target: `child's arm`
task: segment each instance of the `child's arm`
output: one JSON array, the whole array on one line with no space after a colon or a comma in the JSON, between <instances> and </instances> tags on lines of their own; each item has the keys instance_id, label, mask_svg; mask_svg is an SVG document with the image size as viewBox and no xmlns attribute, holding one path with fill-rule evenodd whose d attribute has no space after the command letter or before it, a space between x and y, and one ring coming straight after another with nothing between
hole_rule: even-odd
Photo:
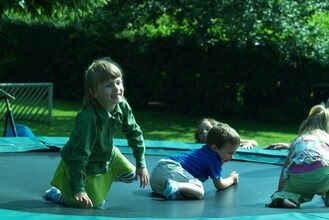
<instances>
[{"instance_id":1,"label":"child's arm","mask_svg":"<svg viewBox=\"0 0 329 220\"><path fill-rule=\"evenodd\" d=\"M215 189L221 190L225 189L229 187L234 184L238 183L239 178L238 177L238 172L237 174L234 170L229 176L230 177L225 178L221 178L215 179L213 180L214 184L214 186L217 188Z\"/></svg>"},{"instance_id":2,"label":"child's arm","mask_svg":"<svg viewBox=\"0 0 329 220\"><path fill-rule=\"evenodd\" d=\"M120 105L121 108L124 113L124 115L122 119L122 131L126 133L126 136L128 144L132 149L133 151L133 155L136 160L136 167L139 168L146 168L145 154L145 150L144 139L142 131L140 127L137 123L131 109L129 105L126 101L123 101Z\"/></svg>"},{"instance_id":3,"label":"child's arm","mask_svg":"<svg viewBox=\"0 0 329 220\"><path fill-rule=\"evenodd\" d=\"M290 164L290 160L292 152L293 151L290 151L287 156L284 164L282 168L278 184L278 188L277 191L282 191L282 190L284 186L286 181L283 176L284 176L284 171L286 167Z\"/></svg>"},{"instance_id":4,"label":"child's arm","mask_svg":"<svg viewBox=\"0 0 329 220\"><path fill-rule=\"evenodd\" d=\"M146 167L145 156L145 150L144 139L141 128L140 127L137 123L131 109L129 105L126 101L125 101L121 103L121 107L125 113L122 124L122 129L126 134L126 139L127 137L128 145L132 148L133 152L133 155L136 160L136 180L140 177L140 187L144 188L148 185L149 177L148 171Z\"/></svg>"},{"instance_id":5,"label":"child's arm","mask_svg":"<svg viewBox=\"0 0 329 220\"><path fill-rule=\"evenodd\" d=\"M290 148L290 144L288 143L273 143L271 144L270 144L264 147L264 149L270 149L277 150L284 149L288 149Z\"/></svg>"}]
</instances>

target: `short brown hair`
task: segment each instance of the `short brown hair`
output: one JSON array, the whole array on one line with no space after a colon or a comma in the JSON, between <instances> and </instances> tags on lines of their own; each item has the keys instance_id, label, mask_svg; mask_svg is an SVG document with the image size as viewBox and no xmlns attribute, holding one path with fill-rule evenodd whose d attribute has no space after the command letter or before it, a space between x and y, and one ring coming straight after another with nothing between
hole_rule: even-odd
<instances>
[{"instance_id":1,"label":"short brown hair","mask_svg":"<svg viewBox=\"0 0 329 220\"><path fill-rule=\"evenodd\" d=\"M221 148L227 143L232 144L230 145L236 146L240 145L240 137L236 130L231 127L227 124L223 123L218 123L218 124L212 127L208 132L207 136L207 140L206 142L208 146L212 146L214 143L219 149Z\"/></svg>"}]
</instances>

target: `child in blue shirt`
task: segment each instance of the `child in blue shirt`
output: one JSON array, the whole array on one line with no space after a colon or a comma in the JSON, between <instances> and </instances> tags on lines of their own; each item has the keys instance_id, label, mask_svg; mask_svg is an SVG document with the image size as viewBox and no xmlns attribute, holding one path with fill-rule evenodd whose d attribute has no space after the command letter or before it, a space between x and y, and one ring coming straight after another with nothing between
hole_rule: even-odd
<instances>
[{"instance_id":1,"label":"child in blue shirt","mask_svg":"<svg viewBox=\"0 0 329 220\"><path fill-rule=\"evenodd\" d=\"M158 161L152 171L150 178L150 184L153 191L154 192L170 200L181 199L202 199L204 195L204 190L202 182L204 182L210 177L213 181L215 188L219 190L225 189L234 184L238 183L238 174L234 171L227 178L223 178L222 173L222 165L232 159L233 155L239 146L240 144L240 138L238 133L228 125L223 123L217 123L208 131L206 143L202 148L180 155L167 157Z\"/></svg>"}]
</instances>

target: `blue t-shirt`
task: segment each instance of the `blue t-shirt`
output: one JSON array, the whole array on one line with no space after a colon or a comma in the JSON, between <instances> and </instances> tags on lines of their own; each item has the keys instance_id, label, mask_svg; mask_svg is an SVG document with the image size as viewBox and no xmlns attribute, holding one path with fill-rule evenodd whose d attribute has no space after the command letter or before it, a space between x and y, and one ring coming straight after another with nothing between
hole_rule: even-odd
<instances>
[{"instance_id":1,"label":"blue t-shirt","mask_svg":"<svg viewBox=\"0 0 329 220\"><path fill-rule=\"evenodd\" d=\"M182 167L194 177L198 179L203 182L207 180L208 178L215 179L222 177L222 166L221 159L218 153L217 153L211 149L205 144L202 148L183 154L174 156L167 157L170 159L180 163Z\"/></svg>"}]
</instances>

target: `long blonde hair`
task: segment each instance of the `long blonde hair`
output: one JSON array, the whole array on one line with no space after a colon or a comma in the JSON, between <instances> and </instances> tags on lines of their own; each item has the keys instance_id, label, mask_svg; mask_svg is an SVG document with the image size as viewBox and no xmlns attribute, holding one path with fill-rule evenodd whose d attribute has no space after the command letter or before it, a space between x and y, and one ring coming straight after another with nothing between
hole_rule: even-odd
<instances>
[{"instance_id":1,"label":"long blonde hair","mask_svg":"<svg viewBox=\"0 0 329 220\"><path fill-rule=\"evenodd\" d=\"M321 130L329 134L329 110L323 103L314 106L311 108L308 116L301 124L299 129L299 133L311 132L317 130Z\"/></svg>"},{"instance_id":2,"label":"long blonde hair","mask_svg":"<svg viewBox=\"0 0 329 220\"><path fill-rule=\"evenodd\" d=\"M90 65L85 74L84 80L85 84L85 92L83 100L83 106L85 107L93 103L94 99L93 98L93 94L94 92L97 88L98 84L106 81L120 77L122 78L123 77L123 73L119 65L113 61L108 57L103 57L105 58L98 59L96 60Z\"/></svg>"}]
</instances>

